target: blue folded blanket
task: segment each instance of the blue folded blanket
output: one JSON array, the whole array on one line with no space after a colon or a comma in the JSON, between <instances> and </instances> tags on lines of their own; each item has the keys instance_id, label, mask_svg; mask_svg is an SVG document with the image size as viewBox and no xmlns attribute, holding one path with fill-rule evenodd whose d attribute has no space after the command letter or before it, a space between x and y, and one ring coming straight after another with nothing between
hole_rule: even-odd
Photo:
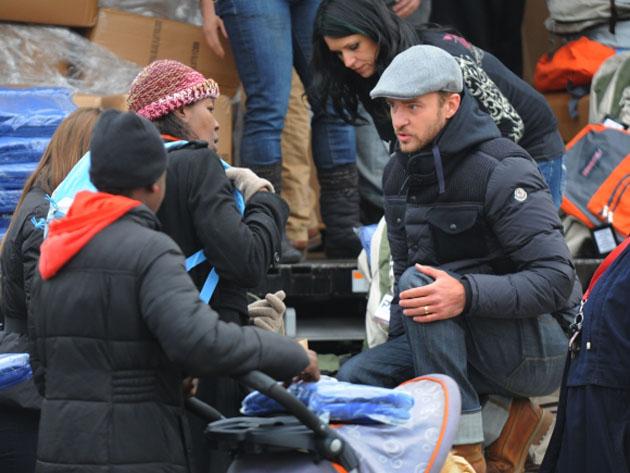
<instances>
[{"instance_id":1,"label":"blue folded blanket","mask_svg":"<svg viewBox=\"0 0 630 473\"><path fill-rule=\"evenodd\" d=\"M31 378L32 372L29 360L29 355L26 353L7 353L5 354L0 354L0 390L4 389Z\"/></svg>"},{"instance_id":2,"label":"blue folded blanket","mask_svg":"<svg viewBox=\"0 0 630 473\"><path fill-rule=\"evenodd\" d=\"M410 419L410 411L414 404L414 400L412 396L405 392L377 387L340 382L333 378L323 377L318 383L310 383L300 382L292 385L287 389L308 407L314 413L328 422L343 422L369 424L381 423L398 425L404 423ZM253 391L243 401L241 411L244 415L255 416L284 412L284 408L280 404L257 391Z\"/></svg>"}]
</instances>

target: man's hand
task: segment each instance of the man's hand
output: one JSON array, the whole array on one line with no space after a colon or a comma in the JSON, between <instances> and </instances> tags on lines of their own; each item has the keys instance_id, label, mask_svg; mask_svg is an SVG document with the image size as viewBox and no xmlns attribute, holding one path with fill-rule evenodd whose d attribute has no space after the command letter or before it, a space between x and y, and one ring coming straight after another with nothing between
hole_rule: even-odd
<instances>
[{"instance_id":1,"label":"man's hand","mask_svg":"<svg viewBox=\"0 0 630 473\"><path fill-rule=\"evenodd\" d=\"M283 316L286 310L286 306L283 302L286 296L285 292L281 290L274 293L267 293L265 298L254 302L248 305L248 310L250 322L262 329L278 333L284 336L284 321Z\"/></svg>"},{"instance_id":2,"label":"man's hand","mask_svg":"<svg viewBox=\"0 0 630 473\"><path fill-rule=\"evenodd\" d=\"M309 364L299 375L295 377L294 381L300 380L308 382L315 382L319 381L320 377L320 371L318 366L317 353L309 349L308 348L307 352L309 359Z\"/></svg>"},{"instance_id":3,"label":"man's hand","mask_svg":"<svg viewBox=\"0 0 630 473\"><path fill-rule=\"evenodd\" d=\"M188 377L183 380L183 387L184 397L189 398L195 396L197 392L199 379L191 377Z\"/></svg>"},{"instance_id":4,"label":"man's hand","mask_svg":"<svg viewBox=\"0 0 630 473\"><path fill-rule=\"evenodd\" d=\"M226 170L226 176L232 181L235 186L243 195L246 203L256 192L263 191L274 192L274 187L268 180L261 178L254 173L251 169L238 167L231 167Z\"/></svg>"},{"instance_id":5,"label":"man's hand","mask_svg":"<svg viewBox=\"0 0 630 473\"><path fill-rule=\"evenodd\" d=\"M462 283L444 271L432 267L416 264L416 269L420 272L434 278L434 282L425 286L413 288L401 292L399 304L406 316L413 317L414 322L425 323L451 318L461 314L465 306L465 290Z\"/></svg>"},{"instance_id":6,"label":"man's hand","mask_svg":"<svg viewBox=\"0 0 630 473\"><path fill-rule=\"evenodd\" d=\"M393 7L393 11L400 17L403 18L407 17L417 10L420 6L421 0L397 0Z\"/></svg>"},{"instance_id":7,"label":"man's hand","mask_svg":"<svg viewBox=\"0 0 630 473\"><path fill-rule=\"evenodd\" d=\"M214 53L221 58L225 57L225 53L220 41L220 34L222 34L224 38L228 37L224 24L221 18L216 15L213 0L200 0L200 3L203 20L203 30L206 42Z\"/></svg>"}]
</instances>

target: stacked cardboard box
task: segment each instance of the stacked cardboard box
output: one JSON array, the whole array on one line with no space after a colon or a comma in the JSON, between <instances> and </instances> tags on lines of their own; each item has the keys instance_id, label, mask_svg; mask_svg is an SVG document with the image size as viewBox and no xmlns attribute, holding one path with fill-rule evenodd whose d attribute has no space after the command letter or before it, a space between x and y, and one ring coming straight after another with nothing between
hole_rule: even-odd
<instances>
[{"instance_id":1,"label":"stacked cardboard box","mask_svg":"<svg viewBox=\"0 0 630 473\"><path fill-rule=\"evenodd\" d=\"M119 56L144 67L156 59L174 59L192 67L207 77L211 77L220 85L222 94L233 96L240 84L233 56L227 43L222 43L226 52L224 59L217 57L207 45L201 28L177 21L148 17L110 9L101 9L96 26L89 31L88 36L91 41L105 47Z\"/></svg>"},{"instance_id":2,"label":"stacked cardboard box","mask_svg":"<svg viewBox=\"0 0 630 473\"><path fill-rule=\"evenodd\" d=\"M78 27L92 27L96 22L98 11L98 0L62 0L64 2L48 0L2 0L0 3L0 20L6 21L32 23Z\"/></svg>"},{"instance_id":3,"label":"stacked cardboard box","mask_svg":"<svg viewBox=\"0 0 630 473\"><path fill-rule=\"evenodd\" d=\"M110 9L98 9L98 0L64 0L62 9L58 3L48 0L2 0L0 4L0 20L7 21L89 28L84 31L92 42L105 48L120 57L141 66L145 66L154 60L167 58L177 60L198 70L207 77L211 77L218 82L222 95L215 105L215 115L221 127L219 153L224 160L232 163L232 108L230 99L236 92L239 86L239 79L229 45L224 42L225 58L218 58L207 45L201 28L181 22L158 18L148 17ZM79 106L97 106L107 108L126 109L126 100L123 95L105 96L77 93L73 101ZM68 75L69 64L55 64L51 70ZM46 51L30 53L39 55L36 62L46 62Z\"/></svg>"},{"instance_id":4,"label":"stacked cardboard box","mask_svg":"<svg viewBox=\"0 0 630 473\"><path fill-rule=\"evenodd\" d=\"M571 99L569 93L560 92L555 93L546 93L545 97L557 118L558 122L558 128L565 143L571 140L582 128L588 124L589 110L589 97L588 95L578 100L577 107L577 116L571 116L569 109L569 103Z\"/></svg>"}]
</instances>

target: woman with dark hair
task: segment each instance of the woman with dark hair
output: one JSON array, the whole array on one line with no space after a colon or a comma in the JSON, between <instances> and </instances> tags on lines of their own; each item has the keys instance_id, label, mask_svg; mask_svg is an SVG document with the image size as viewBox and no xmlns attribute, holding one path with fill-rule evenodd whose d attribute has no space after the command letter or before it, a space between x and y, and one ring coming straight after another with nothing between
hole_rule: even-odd
<instances>
[{"instance_id":1,"label":"woman with dark hair","mask_svg":"<svg viewBox=\"0 0 630 473\"><path fill-rule=\"evenodd\" d=\"M388 105L382 100L370 100L369 94L384 70L399 53L416 44L431 44L445 50L455 57L461 67L466 87L477 100L481 109L492 117L502 135L520 144L536 161L550 188L554 204L561 204L564 144L557 129L557 121L543 96L514 74L492 55L476 47L453 32L438 28L419 28L415 30L404 22L391 11L383 0L323 0L318 10L314 30L313 66L314 70L313 93L321 100L331 99L335 113L351 124L361 123L358 107L360 102L372 117L382 139L394 145L396 137L389 118Z\"/></svg>"},{"instance_id":2,"label":"woman with dark hair","mask_svg":"<svg viewBox=\"0 0 630 473\"><path fill-rule=\"evenodd\" d=\"M202 250L207 260L190 270L189 274L203 295L214 273L217 277L215 289L208 294L210 306L217 311L221 320L242 325L257 324L256 319L248 309L247 290L260 286L270 266L278 262L282 232L288 217L288 207L267 180L259 177L249 169L232 167L225 170L215 150L219 137L219 126L213 114L215 101L220 90L214 80L205 78L201 73L177 61L163 59L155 61L144 68L131 85L128 100L130 110L150 120L158 128L166 144L181 141L186 143L169 149L165 198L157 214L163 229L177 244L188 258ZM201 377L198 397L228 416L237 415L243 395L237 382L229 378ZM208 450L203 433L206 423L191 416L195 461L198 471L217 473L226 471L231 461L228 453ZM243 193L243 214L239 211L234 195L235 186ZM276 325L281 321L282 313L278 310L269 322Z\"/></svg>"},{"instance_id":3,"label":"woman with dark hair","mask_svg":"<svg viewBox=\"0 0 630 473\"><path fill-rule=\"evenodd\" d=\"M92 130L102 110L96 108L80 108L66 117L54 133L35 170L26 182L7 231L2 241L0 264L3 276L2 287L2 318L5 332L0 332L0 352L26 352L28 343L26 327L31 285L39 257L44 234L42 226L37 223L46 217L49 205L47 198L89 148ZM4 473L25 473L34 472L41 399L32 382L28 381L0 391L0 470Z\"/></svg>"}]
</instances>

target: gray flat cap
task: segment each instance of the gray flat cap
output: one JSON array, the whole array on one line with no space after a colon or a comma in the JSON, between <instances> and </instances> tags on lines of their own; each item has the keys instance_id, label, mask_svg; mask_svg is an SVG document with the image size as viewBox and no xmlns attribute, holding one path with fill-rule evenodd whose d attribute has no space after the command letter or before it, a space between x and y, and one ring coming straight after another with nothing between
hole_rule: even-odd
<instances>
[{"instance_id":1,"label":"gray flat cap","mask_svg":"<svg viewBox=\"0 0 630 473\"><path fill-rule=\"evenodd\" d=\"M456 60L447 52L437 47L429 45L419 45L410 48L397 55L383 73L374 89L369 93L372 98L382 97L403 100L411 99L428 93L440 91L457 92L463 91L463 80L461 70Z\"/></svg>"}]
</instances>

